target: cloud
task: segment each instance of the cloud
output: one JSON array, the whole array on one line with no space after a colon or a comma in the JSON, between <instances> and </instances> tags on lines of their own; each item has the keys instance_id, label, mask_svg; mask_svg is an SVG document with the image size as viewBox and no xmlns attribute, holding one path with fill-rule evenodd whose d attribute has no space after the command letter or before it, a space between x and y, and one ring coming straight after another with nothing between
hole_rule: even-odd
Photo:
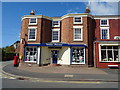
<instances>
[{"instance_id":1,"label":"cloud","mask_svg":"<svg viewBox=\"0 0 120 90\"><path fill-rule=\"evenodd\" d=\"M77 11L81 8L77 7L75 8L74 8L67 10L68 15L70 13L80 13Z\"/></svg>"},{"instance_id":2,"label":"cloud","mask_svg":"<svg viewBox=\"0 0 120 90\"><path fill-rule=\"evenodd\" d=\"M118 1L120 0L115 0L115 2L111 2L113 1L111 0L108 1L112 1L110 2L107 1L109 0L95 0L97 1L93 0L89 0L89 2L84 4L87 4L91 11L91 14L94 15L118 15Z\"/></svg>"}]
</instances>

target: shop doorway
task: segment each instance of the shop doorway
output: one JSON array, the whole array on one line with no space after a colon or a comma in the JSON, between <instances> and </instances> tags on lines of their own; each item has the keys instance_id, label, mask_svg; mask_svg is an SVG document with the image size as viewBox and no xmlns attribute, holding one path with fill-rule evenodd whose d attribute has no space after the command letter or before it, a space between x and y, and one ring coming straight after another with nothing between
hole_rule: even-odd
<instances>
[{"instance_id":1,"label":"shop doorway","mask_svg":"<svg viewBox=\"0 0 120 90\"><path fill-rule=\"evenodd\" d=\"M58 50L51 50L51 52L52 64L57 64L58 56Z\"/></svg>"}]
</instances>

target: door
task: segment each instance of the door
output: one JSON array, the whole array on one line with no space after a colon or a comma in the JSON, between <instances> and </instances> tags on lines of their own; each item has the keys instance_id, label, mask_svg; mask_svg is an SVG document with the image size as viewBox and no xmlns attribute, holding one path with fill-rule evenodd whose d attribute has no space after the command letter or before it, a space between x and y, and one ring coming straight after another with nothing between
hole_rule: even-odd
<instances>
[{"instance_id":1,"label":"door","mask_svg":"<svg viewBox=\"0 0 120 90\"><path fill-rule=\"evenodd\" d=\"M52 64L57 64L58 56L58 50L51 50L52 60Z\"/></svg>"}]
</instances>

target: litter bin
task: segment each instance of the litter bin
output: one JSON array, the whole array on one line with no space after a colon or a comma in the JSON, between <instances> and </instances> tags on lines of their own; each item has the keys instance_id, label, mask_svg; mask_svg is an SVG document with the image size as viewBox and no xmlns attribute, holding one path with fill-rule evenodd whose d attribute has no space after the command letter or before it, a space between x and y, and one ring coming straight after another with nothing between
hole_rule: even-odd
<instances>
[{"instance_id":1,"label":"litter bin","mask_svg":"<svg viewBox=\"0 0 120 90\"><path fill-rule=\"evenodd\" d=\"M14 67L17 67L19 63L18 60L18 56L14 56Z\"/></svg>"}]
</instances>

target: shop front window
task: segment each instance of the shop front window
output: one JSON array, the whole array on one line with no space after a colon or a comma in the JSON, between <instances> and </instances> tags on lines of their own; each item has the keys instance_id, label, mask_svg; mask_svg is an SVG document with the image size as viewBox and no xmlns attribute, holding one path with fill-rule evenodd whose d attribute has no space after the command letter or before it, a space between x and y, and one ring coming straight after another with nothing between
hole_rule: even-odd
<instances>
[{"instance_id":1,"label":"shop front window","mask_svg":"<svg viewBox=\"0 0 120 90\"><path fill-rule=\"evenodd\" d=\"M37 59L37 47L26 47L25 60L26 61L31 62L35 62Z\"/></svg>"},{"instance_id":2,"label":"shop front window","mask_svg":"<svg viewBox=\"0 0 120 90\"><path fill-rule=\"evenodd\" d=\"M85 63L84 52L85 54L84 49L85 48L72 48L72 64L80 64Z\"/></svg>"},{"instance_id":3,"label":"shop front window","mask_svg":"<svg viewBox=\"0 0 120 90\"><path fill-rule=\"evenodd\" d=\"M116 61L120 61L120 54L119 56L120 51L120 47L118 46L101 46L101 61L108 61L109 62L110 61L115 62Z\"/></svg>"}]
</instances>

